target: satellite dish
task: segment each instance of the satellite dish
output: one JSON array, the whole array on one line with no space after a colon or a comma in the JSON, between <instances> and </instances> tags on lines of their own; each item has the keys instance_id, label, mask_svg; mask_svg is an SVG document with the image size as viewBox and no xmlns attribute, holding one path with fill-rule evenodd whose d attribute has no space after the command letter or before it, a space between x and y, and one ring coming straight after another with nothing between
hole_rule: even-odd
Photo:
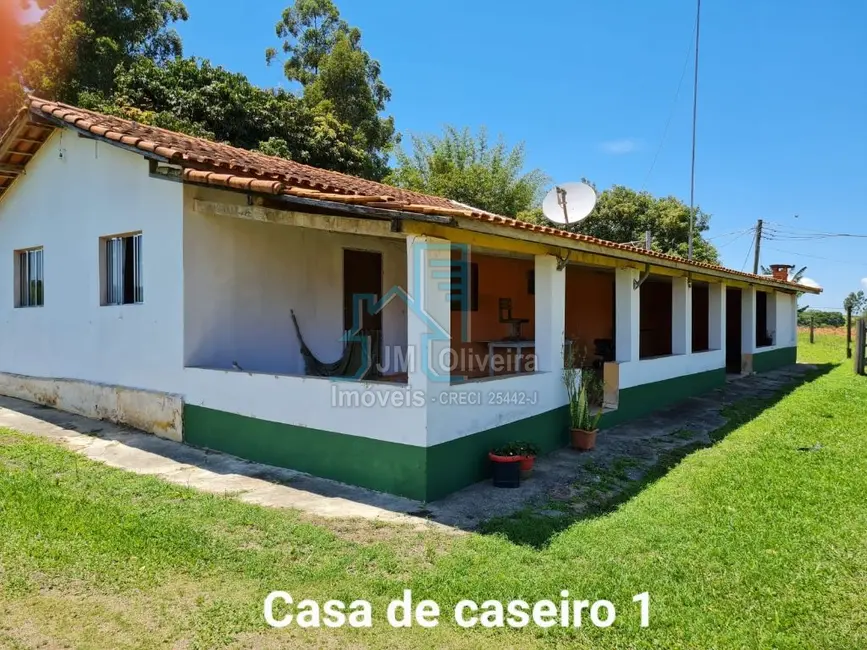
<instances>
[{"instance_id":1,"label":"satellite dish","mask_svg":"<svg viewBox=\"0 0 867 650\"><path fill-rule=\"evenodd\" d=\"M806 277L802 277L798 282L798 284L809 287L816 288L821 288L818 282L810 278ZM790 275L789 280L793 282L793 276Z\"/></svg>"},{"instance_id":2,"label":"satellite dish","mask_svg":"<svg viewBox=\"0 0 867 650\"><path fill-rule=\"evenodd\" d=\"M545 217L554 223L565 224L571 224L580 221L588 216L595 206L597 198L595 190L588 184L581 182L571 182L557 185L548 193L543 201L542 208Z\"/></svg>"}]
</instances>

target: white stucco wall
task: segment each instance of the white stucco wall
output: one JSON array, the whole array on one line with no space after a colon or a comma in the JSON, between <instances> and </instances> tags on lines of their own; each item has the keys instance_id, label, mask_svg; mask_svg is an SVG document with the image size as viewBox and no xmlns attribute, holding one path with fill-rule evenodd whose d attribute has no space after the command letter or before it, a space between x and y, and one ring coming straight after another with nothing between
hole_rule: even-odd
<instances>
[{"instance_id":1,"label":"white stucco wall","mask_svg":"<svg viewBox=\"0 0 867 650\"><path fill-rule=\"evenodd\" d=\"M662 381L673 378L723 368L725 364L725 350L723 349L635 361L619 364L619 385L621 389Z\"/></svg>"},{"instance_id":2,"label":"white stucco wall","mask_svg":"<svg viewBox=\"0 0 867 650\"><path fill-rule=\"evenodd\" d=\"M425 404L412 404L409 386L385 383L338 381L314 377L300 377L221 370L186 368L184 372L187 390L185 397L187 403L271 421L416 446L425 446ZM356 402L351 393L359 395Z\"/></svg>"},{"instance_id":3,"label":"white stucco wall","mask_svg":"<svg viewBox=\"0 0 867 650\"><path fill-rule=\"evenodd\" d=\"M775 320L775 326L776 330L775 341L775 347L792 347L797 345L797 331L796 326L797 300L795 295L776 291L775 298L776 313Z\"/></svg>"},{"instance_id":4,"label":"white stucco wall","mask_svg":"<svg viewBox=\"0 0 867 650\"><path fill-rule=\"evenodd\" d=\"M140 156L66 132L53 134L0 204L0 310L0 372L38 377L74 379L175 393L182 390L183 321L182 242L182 184L149 178L147 161ZM100 306L100 237L141 230L143 234L143 271L144 305ZM13 250L44 246L44 308L14 308Z\"/></svg>"},{"instance_id":5,"label":"white stucco wall","mask_svg":"<svg viewBox=\"0 0 867 650\"><path fill-rule=\"evenodd\" d=\"M224 216L205 216L194 211L194 199L245 204L244 195L186 186L184 215L185 361L187 366L229 369L235 361L246 371L303 375L304 367L291 317L293 308L306 343L320 360L333 361L342 354L343 310L343 249L376 251L382 253L383 291L406 284L406 257L404 241L335 233ZM383 311L383 338L386 347L406 346L406 304L394 300Z\"/></svg>"}]
</instances>

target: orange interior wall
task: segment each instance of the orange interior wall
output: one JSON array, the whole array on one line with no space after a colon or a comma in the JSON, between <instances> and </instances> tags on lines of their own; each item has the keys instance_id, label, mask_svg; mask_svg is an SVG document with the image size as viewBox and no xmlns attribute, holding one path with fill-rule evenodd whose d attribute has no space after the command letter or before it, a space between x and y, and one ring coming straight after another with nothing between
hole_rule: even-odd
<instances>
[{"instance_id":1,"label":"orange interior wall","mask_svg":"<svg viewBox=\"0 0 867 650\"><path fill-rule=\"evenodd\" d=\"M694 283L692 287L692 352L705 351L709 349L709 286Z\"/></svg>"},{"instance_id":2,"label":"orange interior wall","mask_svg":"<svg viewBox=\"0 0 867 650\"><path fill-rule=\"evenodd\" d=\"M578 266L567 266L566 271L566 299L565 338L574 342L577 357L584 356L586 361L592 359L595 348L594 339L614 339L614 274Z\"/></svg>"},{"instance_id":3,"label":"orange interior wall","mask_svg":"<svg viewBox=\"0 0 867 650\"><path fill-rule=\"evenodd\" d=\"M467 335L468 340L461 341L461 313L453 310L451 318L452 349L457 352L464 351L457 359L467 359L471 353L483 359L488 353L487 341L499 341L511 336L511 326L499 322L499 298L512 298L512 317L530 319L522 327L522 336L531 341L535 336L535 295L528 293L528 273L536 268L534 261L521 259L472 254L470 262L477 265L478 279L478 311L469 312ZM488 374L488 368L466 363L452 373L469 376L483 376ZM498 349L496 354L507 354L504 350ZM532 355L533 349L524 351ZM531 365L524 370L533 370Z\"/></svg>"},{"instance_id":4,"label":"orange interior wall","mask_svg":"<svg viewBox=\"0 0 867 650\"><path fill-rule=\"evenodd\" d=\"M640 287L640 358L668 355L672 354L672 284L668 281L650 278Z\"/></svg>"}]
</instances>

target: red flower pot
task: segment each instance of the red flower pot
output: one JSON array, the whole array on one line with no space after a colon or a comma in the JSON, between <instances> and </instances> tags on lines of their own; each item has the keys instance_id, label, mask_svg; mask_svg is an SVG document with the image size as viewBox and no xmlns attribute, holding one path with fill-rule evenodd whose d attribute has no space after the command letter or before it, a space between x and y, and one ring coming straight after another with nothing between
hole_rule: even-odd
<instances>
[{"instance_id":1,"label":"red flower pot","mask_svg":"<svg viewBox=\"0 0 867 650\"><path fill-rule=\"evenodd\" d=\"M529 471L533 469L534 464L536 456L522 456L520 463L520 471Z\"/></svg>"},{"instance_id":2,"label":"red flower pot","mask_svg":"<svg viewBox=\"0 0 867 650\"><path fill-rule=\"evenodd\" d=\"M489 452L489 458L492 462L497 463L509 463L520 462L525 458L522 456L502 456Z\"/></svg>"}]
</instances>

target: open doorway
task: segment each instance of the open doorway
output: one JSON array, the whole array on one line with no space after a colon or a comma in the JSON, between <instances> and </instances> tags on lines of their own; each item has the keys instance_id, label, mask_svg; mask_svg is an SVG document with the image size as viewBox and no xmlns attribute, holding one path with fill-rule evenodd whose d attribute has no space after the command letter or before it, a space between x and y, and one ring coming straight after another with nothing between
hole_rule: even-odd
<instances>
[{"instance_id":1,"label":"open doorway","mask_svg":"<svg viewBox=\"0 0 867 650\"><path fill-rule=\"evenodd\" d=\"M377 252L343 249L343 292L344 330L349 331L358 325L365 335L371 337L372 352L376 359L380 359L382 351L382 311L369 308L382 297L382 254ZM371 304L364 304L366 299Z\"/></svg>"},{"instance_id":2,"label":"open doorway","mask_svg":"<svg viewBox=\"0 0 867 650\"><path fill-rule=\"evenodd\" d=\"M742 341L742 293L740 289L727 286L726 291L726 372L740 374L742 369L741 361Z\"/></svg>"}]
</instances>

